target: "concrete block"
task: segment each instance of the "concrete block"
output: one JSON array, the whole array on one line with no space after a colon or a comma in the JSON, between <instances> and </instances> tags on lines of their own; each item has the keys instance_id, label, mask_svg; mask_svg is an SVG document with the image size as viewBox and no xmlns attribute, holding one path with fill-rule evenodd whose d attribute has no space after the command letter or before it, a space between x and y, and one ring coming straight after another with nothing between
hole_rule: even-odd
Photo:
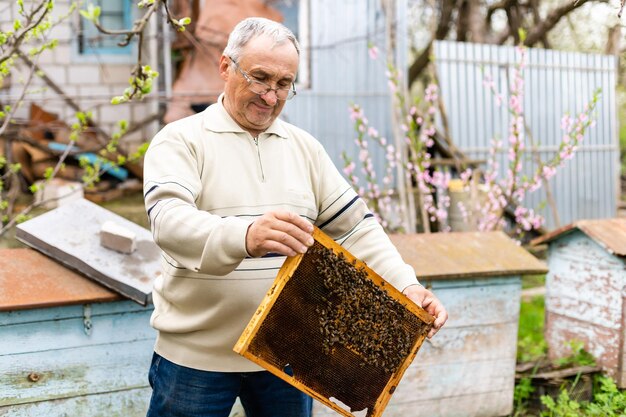
<instances>
[{"instance_id":1,"label":"concrete block","mask_svg":"<svg viewBox=\"0 0 626 417\"><path fill-rule=\"evenodd\" d=\"M100 243L103 247L114 250L121 253L130 254L136 250L136 234L130 230L112 221L107 221L102 224L100 232Z\"/></svg>"},{"instance_id":2,"label":"concrete block","mask_svg":"<svg viewBox=\"0 0 626 417\"><path fill-rule=\"evenodd\" d=\"M35 194L35 203L40 204L41 203L44 208L51 209L84 198L83 185L78 182L69 181L57 178L53 178L49 182L39 181L37 183L39 187Z\"/></svg>"}]
</instances>

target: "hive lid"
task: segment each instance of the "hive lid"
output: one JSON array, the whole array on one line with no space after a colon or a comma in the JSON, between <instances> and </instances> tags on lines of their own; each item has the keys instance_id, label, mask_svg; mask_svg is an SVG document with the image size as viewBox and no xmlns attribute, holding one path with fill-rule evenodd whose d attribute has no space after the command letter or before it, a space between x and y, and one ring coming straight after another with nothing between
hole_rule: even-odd
<instances>
[{"instance_id":1,"label":"hive lid","mask_svg":"<svg viewBox=\"0 0 626 417\"><path fill-rule=\"evenodd\" d=\"M31 247L109 288L143 305L151 303L151 292L154 280L160 273L160 251L148 230L96 204L84 199L80 199L61 206L16 226L16 238ZM99 235L102 224L107 221L114 221L135 234L136 238L137 250L131 254L123 254L101 246Z\"/></svg>"},{"instance_id":2,"label":"hive lid","mask_svg":"<svg viewBox=\"0 0 626 417\"><path fill-rule=\"evenodd\" d=\"M16 249L0 249L0 311L17 310L109 301L116 300L120 298L117 294L83 277L41 254L29 248L18 248Z\"/></svg>"},{"instance_id":3,"label":"hive lid","mask_svg":"<svg viewBox=\"0 0 626 417\"><path fill-rule=\"evenodd\" d=\"M391 241L396 247L404 260L414 268L419 279L455 279L489 277L508 275L518 275L541 274L548 272L546 265L517 244L504 233L498 232L465 232L418 234L395 234L390 236Z\"/></svg>"},{"instance_id":4,"label":"hive lid","mask_svg":"<svg viewBox=\"0 0 626 417\"><path fill-rule=\"evenodd\" d=\"M545 235L533 240L531 244L536 245L553 241L563 235L570 233L575 230L580 230L609 252L621 257L626 257L626 218L611 218L609 219L596 219L580 220L555 230Z\"/></svg>"},{"instance_id":5,"label":"hive lid","mask_svg":"<svg viewBox=\"0 0 626 417\"><path fill-rule=\"evenodd\" d=\"M315 243L305 254L287 258L274 283L233 349L344 416L373 417L380 416L404 373L416 354L435 319L411 301L364 264L318 229L313 232Z\"/></svg>"}]
</instances>

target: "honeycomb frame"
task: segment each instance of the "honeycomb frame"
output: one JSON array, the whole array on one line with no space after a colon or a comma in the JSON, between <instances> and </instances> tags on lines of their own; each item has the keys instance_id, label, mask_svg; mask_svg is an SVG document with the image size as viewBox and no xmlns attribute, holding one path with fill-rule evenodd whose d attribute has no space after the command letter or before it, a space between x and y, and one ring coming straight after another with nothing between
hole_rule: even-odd
<instances>
[{"instance_id":1,"label":"honeycomb frame","mask_svg":"<svg viewBox=\"0 0 626 417\"><path fill-rule=\"evenodd\" d=\"M415 357L434 321L432 317L353 255L316 227L312 235L316 242L306 253L287 258L270 289L241 335L233 350L346 417L377 417L381 415L406 370ZM358 300L339 299L327 286L330 274L320 275L321 268L328 264L337 266L336 272L344 282L359 282ZM385 335L386 340L398 336L409 342L398 343L403 349L397 349L377 343L377 350L369 347L382 336L381 320L387 320L392 333ZM335 314L334 322L341 327L346 321L355 325L338 335L335 328L327 329L329 305L341 315ZM384 316L354 310L353 304L359 304L365 298L370 309L376 303L376 312L383 307ZM346 339L340 336L360 331L365 334ZM356 319L351 316L346 319L347 309L359 313ZM344 297L349 297L352 291L344 291ZM366 332L362 329L378 329Z\"/></svg>"}]
</instances>

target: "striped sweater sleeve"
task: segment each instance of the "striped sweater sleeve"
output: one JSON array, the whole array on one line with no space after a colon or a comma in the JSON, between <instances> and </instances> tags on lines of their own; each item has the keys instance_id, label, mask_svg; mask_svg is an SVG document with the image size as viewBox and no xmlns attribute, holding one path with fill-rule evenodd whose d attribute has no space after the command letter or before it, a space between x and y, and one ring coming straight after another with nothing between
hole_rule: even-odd
<instances>
[{"instance_id":1,"label":"striped sweater sleeve","mask_svg":"<svg viewBox=\"0 0 626 417\"><path fill-rule=\"evenodd\" d=\"M320 166L319 187L320 205L319 214L316 225L354 255L365 263L394 286L401 291L410 285L418 283L415 272L411 266L405 263L383 229L365 203L341 175L326 152L322 149L319 156Z\"/></svg>"},{"instance_id":2,"label":"striped sweater sleeve","mask_svg":"<svg viewBox=\"0 0 626 417\"><path fill-rule=\"evenodd\" d=\"M145 156L144 165L144 198L154 240L161 249L185 268L199 272L214 275L225 275L233 271L247 255L245 247L245 236L250 222L234 217L222 217L197 209L195 202L202 187L195 148L174 132L168 132L167 126L153 140Z\"/></svg>"}]
</instances>

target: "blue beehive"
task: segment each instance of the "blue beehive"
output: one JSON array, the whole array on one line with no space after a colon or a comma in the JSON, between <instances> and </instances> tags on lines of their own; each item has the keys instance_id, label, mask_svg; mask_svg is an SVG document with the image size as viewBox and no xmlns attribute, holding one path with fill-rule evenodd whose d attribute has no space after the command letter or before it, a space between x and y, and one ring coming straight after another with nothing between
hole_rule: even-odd
<instances>
[{"instance_id":1,"label":"blue beehive","mask_svg":"<svg viewBox=\"0 0 626 417\"><path fill-rule=\"evenodd\" d=\"M124 417L145 416L150 395L147 374L153 349L155 334L149 323L152 306L142 307L69 270L46 257L30 249L2 249L0 256L0 415L61 417L66 416L117 416Z\"/></svg>"}]
</instances>

